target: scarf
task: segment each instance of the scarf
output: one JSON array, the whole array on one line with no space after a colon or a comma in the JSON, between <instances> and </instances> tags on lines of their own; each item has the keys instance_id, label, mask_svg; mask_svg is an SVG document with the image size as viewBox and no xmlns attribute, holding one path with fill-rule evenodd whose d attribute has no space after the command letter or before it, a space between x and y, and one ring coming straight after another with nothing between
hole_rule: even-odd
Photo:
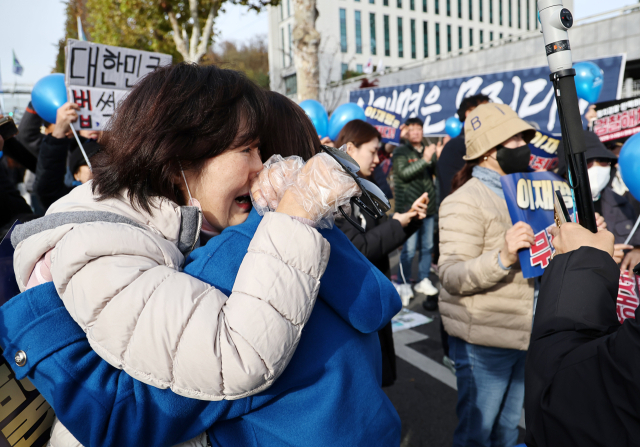
<instances>
[{"instance_id":1,"label":"scarf","mask_svg":"<svg viewBox=\"0 0 640 447\"><path fill-rule=\"evenodd\" d=\"M502 186L500 179L501 175L495 171L490 169L478 166L474 166L472 173L472 176L478 179L496 194L501 198L504 199L504 194Z\"/></svg>"}]
</instances>

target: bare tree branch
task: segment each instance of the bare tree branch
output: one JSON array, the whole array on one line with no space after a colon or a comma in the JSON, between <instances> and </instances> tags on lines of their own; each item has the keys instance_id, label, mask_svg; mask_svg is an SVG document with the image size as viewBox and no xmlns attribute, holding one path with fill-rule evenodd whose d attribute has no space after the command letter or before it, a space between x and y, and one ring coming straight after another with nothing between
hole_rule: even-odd
<instances>
[{"instance_id":1,"label":"bare tree branch","mask_svg":"<svg viewBox=\"0 0 640 447\"><path fill-rule=\"evenodd\" d=\"M197 47L197 50L195 56L195 60L199 60L206 54L207 50L208 42L210 41L213 28L213 24L214 20L217 16L220 5L217 1L216 4L211 6L204 29L204 33L200 42Z\"/></svg>"},{"instance_id":2,"label":"bare tree branch","mask_svg":"<svg viewBox=\"0 0 640 447\"><path fill-rule=\"evenodd\" d=\"M181 32L180 27L173 11L168 11L167 13L173 32L173 39L176 45L178 52L182 55L185 60L189 60L189 51L184 40L181 37Z\"/></svg>"}]
</instances>

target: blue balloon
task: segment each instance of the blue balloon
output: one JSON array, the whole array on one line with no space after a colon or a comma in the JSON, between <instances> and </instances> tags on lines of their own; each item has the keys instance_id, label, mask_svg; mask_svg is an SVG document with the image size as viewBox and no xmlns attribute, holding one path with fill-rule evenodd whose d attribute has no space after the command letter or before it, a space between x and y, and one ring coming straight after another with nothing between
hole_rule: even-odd
<instances>
[{"instance_id":1,"label":"blue balloon","mask_svg":"<svg viewBox=\"0 0 640 447\"><path fill-rule=\"evenodd\" d=\"M366 122L365 112L361 107L354 103L346 103L339 106L332 114L329 121L328 135L331 140L335 141L343 127L350 121L358 119Z\"/></svg>"},{"instance_id":2,"label":"blue balloon","mask_svg":"<svg viewBox=\"0 0 640 447\"><path fill-rule=\"evenodd\" d=\"M640 133L637 133L626 141L621 150L618 162L618 166L624 182L631 193L637 200L640 200Z\"/></svg>"},{"instance_id":3,"label":"blue balloon","mask_svg":"<svg viewBox=\"0 0 640 447\"><path fill-rule=\"evenodd\" d=\"M455 116L454 116L447 119L445 123L445 130L448 135L452 138L457 137L461 133L462 129L462 124L459 119Z\"/></svg>"},{"instance_id":4,"label":"blue balloon","mask_svg":"<svg viewBox=\"0 0 640 447\"><path fill-rule=\"evenodd\" d=\"M32 104L36 112L41 118L50 123L56 123L56 113L59 107L67 102L67 92L64 80L64 74L56 73L44 77L37 82L32 89L31 98Z\"/></svg>"},{"instance_id":5,"label":"blue balloon","mask_svg":"<svg viewBox=\"0 0 640 447\"><path fill-rule=\"evenodd\" d=\"M604 75L603 71L599 66L592 62L581 62L576 64L572 67L576 70L575 83L578 97L587 101L592 104L597 102L603 87L603 81Z\"/></svg>"},{"instance_id":6,"label":"blue balloon","mask_svg":"<svg viewBox=\"0 0 640 447\"><path fill-rule=\"evenodd\" d=\"M328 133L328 127L329 121L327 112L320 102L312 99L304 100L299 104L300 106L310 118L320 138L326 137Z\"/></svg>"}]
</instances>

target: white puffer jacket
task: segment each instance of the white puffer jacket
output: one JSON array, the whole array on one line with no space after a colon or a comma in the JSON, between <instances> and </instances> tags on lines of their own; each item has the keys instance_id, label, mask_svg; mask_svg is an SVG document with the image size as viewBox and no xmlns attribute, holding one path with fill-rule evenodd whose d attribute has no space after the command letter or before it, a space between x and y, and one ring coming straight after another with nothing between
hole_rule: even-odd
<instances>
[{"instance_id":1,"label":"white puffer jacket","mask_svg":"<svg viewBox=\"0 0 640 447\"><path fill-rule=\"evenodd\" d=\"M317 231L284 214L268 213L261 222L238 273L232 294L228 297L208 284L181 272L186 254L196 246L201 225L200 211L193 207L181 207L167 200L155 200L152 214L133 209L125 195L115 199L95 201L89 181L52 205L45 217L17 227L11 238L15 247L14 266L19 287L24 290L37 261L51 248L51 272L54 284L67 310L86 333L92 348L106 361L140 381L161 388L169 388L177 394L203 400L238 399L265 390L283 372L297 345L304 325L310 316L329 257L330 245Z\"/></svg>"}]
</instances>

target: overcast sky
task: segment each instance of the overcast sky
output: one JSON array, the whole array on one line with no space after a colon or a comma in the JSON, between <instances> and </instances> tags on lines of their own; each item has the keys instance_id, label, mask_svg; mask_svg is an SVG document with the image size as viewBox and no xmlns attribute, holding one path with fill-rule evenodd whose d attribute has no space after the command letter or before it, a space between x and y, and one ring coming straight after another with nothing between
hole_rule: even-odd
<instances>
[{"instance_id":1,"label":"overcast sky","mask_svg":"<svg viewBox=\"0 0 640 447\"><path fill-rule=\"evenodd\" d=\"M3 83L11 85L15 82L32 84L42 77L50 73L54 65L57 51L57 41L63 36L64 20L64 4L59 0L0 0L0 9L2 16L0 47L0 73ZM250 12L239 6L227 6L227 11L217 19L215 28L219 35L219 40L234 40L240 42L245 41L257 35L266 35L268 30L267 13L258 14ZM637 2L633 0L574 0L574 16L578 18L619 8ZM24 68L23 76L17 76L12 73L12 50L14 50L20 63Z\"/></svg>"}]
</instances>

